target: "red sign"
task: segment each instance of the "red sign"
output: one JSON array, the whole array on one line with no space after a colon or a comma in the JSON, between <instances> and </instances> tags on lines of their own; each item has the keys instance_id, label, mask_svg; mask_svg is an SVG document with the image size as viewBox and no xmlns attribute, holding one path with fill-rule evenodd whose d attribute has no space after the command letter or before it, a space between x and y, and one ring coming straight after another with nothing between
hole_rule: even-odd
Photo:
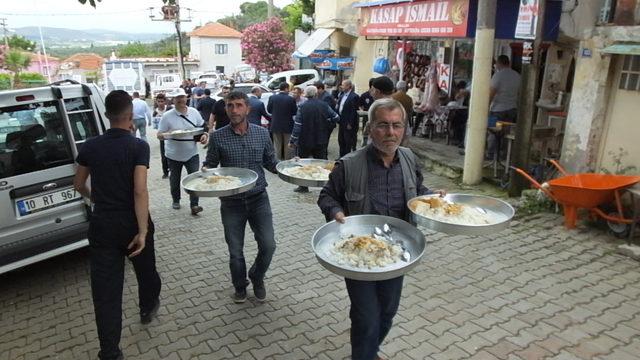
<instances>
[{"instance_id":1,"label":"red sign","mask_svg":"<svg viewBox=\"0 0 640 360\"><path fill-rule=\"evenodd\" d=\"M469 0L424 0L401 4L395 4L362 8L362 25L359 33L364 36L404 36L427 37L465 37L467 32L467 26L469 7Z\"/></svg>"}]
</instances>

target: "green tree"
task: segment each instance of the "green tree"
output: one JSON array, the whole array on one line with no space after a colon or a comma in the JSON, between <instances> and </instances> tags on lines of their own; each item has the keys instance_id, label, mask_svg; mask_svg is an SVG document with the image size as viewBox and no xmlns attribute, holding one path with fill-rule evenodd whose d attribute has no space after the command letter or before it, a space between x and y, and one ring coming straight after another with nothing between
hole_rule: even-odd
<instances>
[{"instance_id":1,"label":"green tree","mask_svg":"<svg viewBox=\"0 0 640 360\"><path fill-rule=\"evenodd\" d=\"M6 69L13 73L14 77L14 87L17 87L20 82L20 72L29 66L31 62L31 58L26 54L21 51L17 50L9 50L5 57L4 66Z\"/></svg>"},{"instance_id":2,"label":"green tree","mask_svg":"<svg viewBox=\"0 0 640 360\"><path fill-rule=\"evenodd\" d=\"M18 35L12 35L12 36L8 38L8 44L10 48L15 49L20 49L28 51L33 51L36 47L36 43Z\"/></svg>"},{"instance_id":3,"label":"green tree","mask_svg":"<svg viewBox=\"0 0 640 360\"><path fill-rule=\"evenodd\" d=\"M119 48L117 52L120 57L146 57L151 55L152 51L147 45L137 41L132 43L130 42L123 46Z\"/></svg>"},{"instance_id":4,"label":"green tree","mask_svg":"<svg viewBox=\"0 0 640 360\"><path fill-rule=\"evenodd\" d=\"M297 0L291 4L286 6L283 10L286 14L283 18L284 28L287 33L293 35L296 29L300 29L306 32L313 30L313 24L305 23L302 22L302 18L303 14L310 16L310 14L306 13L309 1L307 0ZM313 3L315 1L310 1Z\"/></svg>"},{"instance_id":5,"label":"green tree","mask_svg":"<svg viewBox=\"0 0 640 360\"><path fill-rule=\"evenodd\" d=\"M315 12L315 4L316 0L295 0L302 5L303 13L304 14L308 16L312 16Z\"/></svg>"},{"instance_id":6,"label":"green tree","mask_svg":"<svg viewBox=\"0 0 640 360\"><path fill-rule=\"evenodd\" d=\"M218 20L218 22L225 25L233 28L239 31L242 31L252 25L263 22L267 20L268 8L268 3L264 1L259 1L254 3L250 2L245 2L240 5L240 15L228 16ZM274 15L281 17L285 17L287 13L276 7L274 7Z\"/></svg>"}]
</instances>

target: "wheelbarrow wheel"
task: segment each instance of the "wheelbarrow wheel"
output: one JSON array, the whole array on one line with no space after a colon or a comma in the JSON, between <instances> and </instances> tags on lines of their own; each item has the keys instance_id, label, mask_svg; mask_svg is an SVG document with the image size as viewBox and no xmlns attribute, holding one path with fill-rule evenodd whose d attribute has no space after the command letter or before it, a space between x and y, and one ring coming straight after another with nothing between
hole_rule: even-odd
<instances>
[{"instance_id":1,"label":"wheelbarrow wheel","mask_svg":"<svg viewBox=\"0 0 640 360\"><path fill-rule=\"evenodd\" d=\"M620 223L609 221L607 221L607 225L611 233L618 238L622 239L627 238L631 227L629 224ZM620 217L620 215L616 212L611 212L607 215L614 217Z\"/></svg>"}]
</instances>

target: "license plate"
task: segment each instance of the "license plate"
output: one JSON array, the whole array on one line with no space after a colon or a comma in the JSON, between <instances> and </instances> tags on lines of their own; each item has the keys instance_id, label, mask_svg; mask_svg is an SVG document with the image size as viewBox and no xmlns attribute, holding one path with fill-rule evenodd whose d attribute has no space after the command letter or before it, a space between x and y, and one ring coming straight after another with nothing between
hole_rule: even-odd
<instances>
[{"instance_id":1,"label":"license plate","mask_svg":"<svg viewBox=\"0 0 640 360\"><path fill-rule=\"evenodd\" d=\"M19 216L25 216L75 201L81 198L81 194L76 191L72 188L68 188L52 192L19 199L16 200L16 206Z\"/></svg>"}]
</instances>

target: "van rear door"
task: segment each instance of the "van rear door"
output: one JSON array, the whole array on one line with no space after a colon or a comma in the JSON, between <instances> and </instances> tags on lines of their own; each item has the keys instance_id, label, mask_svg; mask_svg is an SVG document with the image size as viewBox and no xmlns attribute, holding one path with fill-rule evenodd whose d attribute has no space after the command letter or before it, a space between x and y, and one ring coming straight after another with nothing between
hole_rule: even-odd
<instances>
[{"instance_id":1,"label":"van rear door","mask_svg":"<svg viewBox=\"0 0 640 360\"><path fill-rule=\"evenodd\" d=\"M98 121L88 88L76 85L70 86L21 90L0 94L0 265L71 243L85 237L88 215L86 206L80 195L73 190L74 161L78 151L86 139L102 133L104 128Z\"/></svg>"}]
</instances>

